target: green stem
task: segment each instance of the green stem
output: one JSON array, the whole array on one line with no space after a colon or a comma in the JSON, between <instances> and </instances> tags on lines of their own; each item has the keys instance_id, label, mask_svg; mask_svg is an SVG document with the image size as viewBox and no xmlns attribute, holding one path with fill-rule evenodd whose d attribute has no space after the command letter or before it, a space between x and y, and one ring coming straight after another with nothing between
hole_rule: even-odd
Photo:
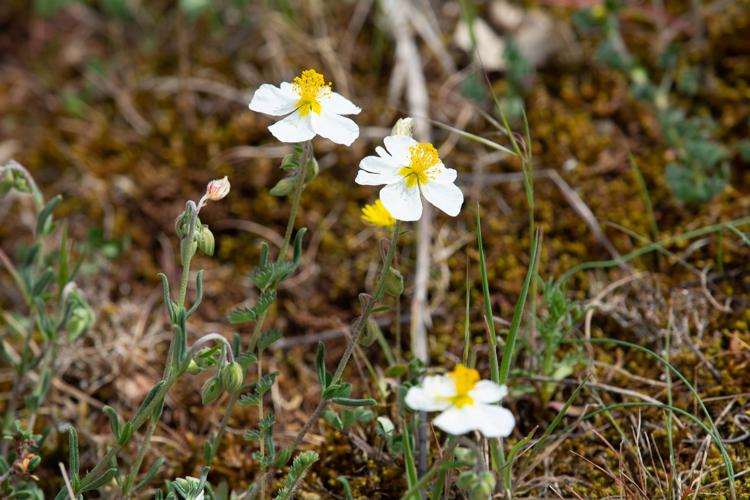
<instances>
[{"instance_id":1,"label":"green stem","mask_svg":"<svg viewBox=\"0 0 750 500\"><path fill-rule=\"evenodd\" d=\"M294 229L296 216L300 205L301 196L304 189L306 174L307 176L307 165L310 161L312 157L312 141L306 141L303 145L303 153L300 162L299 169L296 176L291 208L283 243L278 256L278 261L283 260L289 247Z\"/></svg>"},{"instance_id":2,"label":"green stem","mask_svg":"<svg viewBox=\"0 0 750 500\"><path fill-rule=\"evenodd\" d=\"M267 468L265 464L265 442L266 436L264 432L264 435L261 435L259 440L260 468L260 479L259 477L260 496L261 500L266 499L266 485L265 476ZM260 380L262 376L262 361L261 359L262 351L259 347L257 357L257 380ZM258 419L260 423L263 420L264 416L264 411L263 398L262 395L259 399L258 410ZM269 433L273 431L269 429L265 431Z\"/></svg>"},{"instance_id":3,"label":"green stem","mask_svg":"<svg viewBox=\"0 0 750 500\"><path fill-rule=\"evenodd\" d=\"M339 362L330 384L334 384L339 381L346 367L354 349L358 342L367 321L375 305L384 296L385 281L392 262L396 247L399 233L400 221L396 221L393 231L390 243L376 287L374 295L370 296L367 300L362 314L357 320L352 329L352 334L345 351ZM308 419L295 438L290 448L294 451L300 443L313 424L316 422L327 406L328 400L321 399L313 413Z\"/></svg>"},{"instance_id":4,"label":"green stem","mask_svg":"<svg viewBox=\"0 0 750 500\"><path fill-rule=\"evenodd\" d=\"M303 146L303 152L292 198L292 203L283 242L277 257L277 262L282 262L290 245L294 230L296 219L300 205L302 192L304 191L306 172L306 165L310 160L312 156L312 141L306 141ZM217 453L219 444L226 430L229 418L238 400L237 396L233 395L229 400L217 432L212 448L212 452L206 465L210 466ZM254 352L263 330L264 323L267 316L267 311L264 311L257 319L255 325L248 347L248 352ZM261 362L260 351L257 357L259 366Z\"/></svg>"}]
</instances>

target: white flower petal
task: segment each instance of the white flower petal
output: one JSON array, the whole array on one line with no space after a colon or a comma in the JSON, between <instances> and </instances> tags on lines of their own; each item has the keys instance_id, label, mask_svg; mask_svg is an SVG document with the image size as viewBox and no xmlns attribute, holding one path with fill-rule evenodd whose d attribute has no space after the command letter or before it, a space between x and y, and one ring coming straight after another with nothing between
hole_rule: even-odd
<instances>
[{"instance_id":1,"label":"white flower petal","mask_svg":"<svg viewBox=\"0 0 750 500\"><path fill-rule=\"evenodd\" d=\"M344 115L359 114L362 110L346 98L335 92L331 92L331 93L321 98L320 99L321 107L327 112L339 115Z\"/></svg>"},{"instance_id":2,"label":"white flower petal","mask_svg":"<svg viewBox=\"0 0 750 500\"><path fill-rule=\"evenodd\" d=\"M306 141L311 139L315 136L315 132L311 126L309 116L303 117L296 111L273 125L269 126L269 131L273 134L275 138L282 142L293 143Z\"/></svg>"},{"instance_id":3,"label":"white flower petal","mask_svg":"<svg viewBox=\"0 0 750 500\"><path fill-rule=\"evenodd\" d=\"M386 136L384 140L385 147L399 165L406 166L410 163L410 157L409 148L417 144L417 141L408 136Z\"/></svg>"},{"instance_id":4,"label":"white flower petal","mask_svg":"<svg viewBox=\"0 0 750 500\"><path fill-rule=\"evenodd\" d=\"M355 179L355 183L362 185L370 185L375 186L379 185L392 184L393 182L398 180L398 176L380 173L374 173L363 170L359 170Z\"/></svg>"},{"instance_id":5,"label":"white flower petal","mask_svg":"<svg viewBox=\"0 0 750 500\"><path fill-rule=\"evenodd\" d=\"M453 184L457 177L457 173L455 169L447 168L441 163L439 163L431 168L430 172L432 175L432 182L435 182L439 184Z\"/></svg>"},{"instance_id":6,"label":"white flower petal","mask_svg":"<svg viewBox=\"0 0 750 500\"><path fill-rule=\"evenodd\" d=\"M405 397L405 402L409 408L415 411L443 411L451 405L447 400L438 398L428 390L420 386L417 386L410 388Z\"/></svg>"},{"instance_id":7,"label":"white flower petal","mask_svg":"<svg viewBox=\"0 0 750 500\"><path fill-rule=\"evenodd\" d=\"M282 87L278 88L269 84L263 84L256 90L249 104L249 108L254 111L276 116L286 115L295 110L299 97L288 89L284 88L285 84L282 83ZM292 86L287 83L286 85Z\"/></svg>"},{"instance_id":8,"label":"white flower petal","mask_svg":"<svg viewBox=\"0 0 750 500\"><path fill-rule=\"evenodd\" d=\"M453 435L461 435L476 429L474 418L475 416L473 410L477 407L465 406L461 408L452 407L446 410L433 420L433 424L442 430Z\"/></svg>"},{"instance_id":9,"label":"white flower petal","mask_svg":"<svg viewBox=\"0 0 750 500\"><path fill-rule=\"evenodd\" d=\"M450 376L442 375L425 376L421 384L421 385L425 390L434 395L434 397L444 399L449 399L456 395L456 390L455 385Z\"/></svg>"},{"instance_id":10,"label":"white flower petal","mask_svg":"<svg viewBox=\"0 0 750 500\"><path fill-rule=\"evenodd\" d=\"M299 100L301 96L295 89L294 85L289 82L282 82L280 85L280 90L292 98Z\"/></svg>"},{"instance_id":11,"label":"white flower petal","mask_svg":"<svg viewBox=\"0 0 750 500\"><path fill-rule=\"evenodd\" d=\"M364 170L375 173L392 174L397 175L401 167L395 165L387 159L375 156L367 156L360 161L359 167Z\"/></svg>"},{"instance_id":12,"label":"white flower petal","mask_svg":"<svg viewBox=\"0 0 750 500\"><path fill-rule=\"evenodd\" d=\"M392 156L381 146L376 146L375 150L378 155L385 160L393 162L395 164L396 162L394 161Z\"/></svg>"},{"instance_id":13,"label":"white flower petal","mask_svg":"<svg viewBox=\"0 0 750 500\"><path fill-rule=\"evenodd\" d=\"M472 408L472 420L474 424L474 428L479 431L486 437L506 437L510 435L515 425L515 419L512 413L507 409L501 406L493 405L480 404L475 404Z\"/></svg>"},{"instance_id":14,"label":"white flower petal","mask_svg":"<svg viewBox=\"0 0 750 500\"><path fill-rule=\"evenodd\" d=\"M504 385L500 385L488 380L480 380L475 385L473 389L469 392L469 396L477 403L494 403L499 401L507 395L507 387Z\"/></svg>"},{"instance_id":15,"label":"white flower petal","mask_svg":"<svg viewBox=\"0 0 750 500\"><path fill-rule=\"evenodd\" d=\"M409 189L405 181L400 181L386 186L380 190L380 197L381 201L385 207L391 214L395 218L402 221L418 221L422 214L422 204L418 188L415 186Z\"/></svg>"},{"instance_id":16,"label":"white flower petal","mask_svg":"<svg viewBox=\"0 0 750 500\"><path fill-rule=\"evenodd\" d=\"M353 141L359 136L359 129L355 122L348 118L322 110L321 114L310 113L312 128L317 134L339 144L350 146Z\"/></svg>"},{"instance_id":17,"label":"white flower petal","mask_svg":"<svg viewBox=\"0 0 750 500\"><path fill-rule=\"evenodd\" d=\"M454 184L445 184L428 181L425 185L421 186L422 192L427 200L442 211L451 216L456 216L459 212L464 200L463 192Z\"/></svg>"}]
</instances>

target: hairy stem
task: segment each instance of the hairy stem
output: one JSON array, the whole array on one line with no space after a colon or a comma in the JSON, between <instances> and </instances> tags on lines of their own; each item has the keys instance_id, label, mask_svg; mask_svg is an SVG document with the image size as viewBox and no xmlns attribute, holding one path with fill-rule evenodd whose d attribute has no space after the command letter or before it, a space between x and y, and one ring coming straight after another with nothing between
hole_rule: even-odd
<instances>
[{"instance_id":1,"label":"hairy stem","mask_svg":"<svg viewBox=\"0 0 750 500\"><path fill-rule=\"evenodd\" d=\"M396 221L393 231L389 246L377 284L374 294L367 299L363 312L356 322L352 329L352 334L347 345L346 349L339 362L330 384L337 383L341 378L354 349L357 344L369 317L377 302L381 300L384 294L386 278L391 265L397 244L400 225L400 221ZM313 424L318 420L327 406L328 400L321 399L313 413L308 419L295 438L291 446L292 450L296 449Z\"/></svg>"},{"instance_id":2,"label":"hairy stem","mask_svg":"<svg viewBox=\"0 0 750 500\"><path fill-rule=\"evenodd\" d=\"M312 141L306 141L303 145L303 152L292 198L292 203L283 241L277 257L277 262L282 262L290 245L300 205L302 192L304 191L306 172L306 164L311 160L313 152L312 145ZM210 466L217 453L219 444L226 430L228 420L238 400L237 396L233 395L229 400L218 429L210 459L206 465ZM248 347L248 352L254 352L263 330L264 323L267 316L267 311L264 311L257 319ZM259 367L261 363L260 351L257 356ZM259 371L258 378L262 377L262 372Z\"/></svg>"}]
</instances>

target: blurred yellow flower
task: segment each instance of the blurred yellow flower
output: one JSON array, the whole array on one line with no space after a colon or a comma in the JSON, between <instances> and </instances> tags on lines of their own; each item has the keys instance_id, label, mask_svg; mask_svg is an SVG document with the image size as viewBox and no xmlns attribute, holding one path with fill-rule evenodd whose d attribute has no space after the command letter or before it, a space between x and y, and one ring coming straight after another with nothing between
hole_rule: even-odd
<instances>
[{"instance_id":1,"label":"blurred yellow flower","mask_svg":"<svg viewBox=\"0 0 750 500\"><path fill-rule=\"evenodd\" d=\"M363 221L373 225L385 228L389 228L393 226L396 221L395 219L384 206L380 199L377 199L374 203L366 205L361 210L362 214L361 217Z\"/></svg>"}]
</instances>

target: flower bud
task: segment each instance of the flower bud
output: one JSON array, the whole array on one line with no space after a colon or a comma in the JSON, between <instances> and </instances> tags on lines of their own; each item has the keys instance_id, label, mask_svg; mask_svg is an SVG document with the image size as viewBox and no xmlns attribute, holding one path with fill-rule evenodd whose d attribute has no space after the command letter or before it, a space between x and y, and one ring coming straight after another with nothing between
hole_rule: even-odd
<instances>
[{"instance_id":1,"label":"flower bud","mask_svg":"<svg viewBox=\"0 0 750 500\"><path fill-rule=\"evenodd\" d=\"M293 177L285 177L278 182L270 191L271 196L281 197L288 196L293 192L295 183Z\"/></svg>"},{"instance_id":2,"label":"flower bud","mask_svg":"<svg viewBox=\"0 0 750 500\"><path fill-rule=\"evenodd\" d=\"M235 361L227 365L222 369L221 376L222 385L227 392L234 394L238 393L242 388L244 383L244 372L239 363Z\"/></svg>"},{"instance_id":3,"label":"flower bud","mask_svg":"<svg viewBox=\"0 0 750 500\"><path fill-rule=\"evenodd\" d=\"M491 497L496 485L496 480L494 475L490 471L485 471L480 473L478 479L478 483L473 487L469 496L471 500L484 500Z\"/></svg>"},{"instance_id":4,"label":"flower bud","mask_svg":"<svg viewBox=\"0 0 750 500\"><path fill-rule=\"evenodd\" d=\"M377 323L373 318L369 317L367 321L365 330L359 339L359 343L365 347L368 347L372 345L379 335L382 335L382 332Z\"/></svg>"},{"instance_id":5,"label":"flower bud","mask_svg":"<svg viewBox=\"0 0 750 500\"><path fill-rule=\"evenodd\" d=\"M214 254L215 246L215 239L213 234L207 225L203 225L196 231L196 239L198 247L205 255L211 256Z\"/></svg>"},{"instance_id":6,"label":"flower bud","mask_svg":"<svg viewBox=\"0 0 750 500\"><path fill-rule=\"evenodd\" d=\"M306 165L305 178L305 182L308 182L315 178L319 173L319 165L316 159L312 158Z\"/></svg>"},{"instance_id":7,"label":"flower bud","mask_svg":"<svg viewBox=\"0 0 750 500\"><path fill-rule=\"evenodd\" d=\"M205 405L210 403L217 399L221 393L223 389L222 384L218 377L215 376L208 379L203 385L201 391L201 395L202 403Z\"/></svg>"},{"instance_id":8,"label":"flower bud","mask_svg":"<svg viewBox=\"0 0 750 500\"><path fill-rule=\"evenodd\" d=\"M9 168L1 172L3 173L0 177L0 198L6 194L14 187L15 181L13 171Z\"/></svg>"},{"instance_id":9,"label":"flower bud","mask_svg":"<svg viewBox=\"0 0 750 500\"><path fill-rule=\"evenodd\" d=\"M287 171L291 171L296 169L299 165L299 155L295 153L290 153L292 154L285 155L282 160L281 165L281 169Z\"/></svg>"},{"instance_id":10,"label":"flower bud","mask_svg":"<svg viewBox=\"0 0 750 500\"><path fill-rule=\"evenodd\" d=\"M191 359L186 370L189 374L193 375L197 375L197 374L202 372L203 370L199 364L193 359Z\"/></svg>"},{"instance_id":11,"label":"flower bud","mask_svg":"<svg viewBox=\"0 0 750 500\"><path fill-rule=\"evenodd\" d=\"M411 137L413 134L413 119L410 117L406 117L404 118L400 118L395 124L392 129L391 135L396 136L407 136Z\"/></svg>"},{"instance_id":12,"label":"flower bud","mask_svg":"<svg viewBox=\"0 0 750 500\"><path fill-rule=\"evenodd\" d=\"M217 179L213 180L208 183L205 195L205 199L212 201L218 201L226 197L229 192L231 187L226 175L223 179Z\"/></svg>"},{"instance_id":13,"label":"flower bud","mask_svg":"<svg viewBox=\"0 0 750 500\"><path fill-rule=\"evenodd\" d=\"M398 270L393 267L390 267L387 273L385 280L385 292L393 297L399 297L403 293L404 289L404 280L402 274Z\"/></svg>"},{"instance_id":14,"label":"flower bud","mask_svg":"<svg viewBox=\"0 0 750 500\"><path fill-rule=\"evenodd\" d=\"M73 341L86 333L93 324L95 320L95 314L93 310L78 292L77 290L73 290L68 296L67 300L70 308L70 314L66 326L68 341Z\"/></svg>"}]
</instances>

